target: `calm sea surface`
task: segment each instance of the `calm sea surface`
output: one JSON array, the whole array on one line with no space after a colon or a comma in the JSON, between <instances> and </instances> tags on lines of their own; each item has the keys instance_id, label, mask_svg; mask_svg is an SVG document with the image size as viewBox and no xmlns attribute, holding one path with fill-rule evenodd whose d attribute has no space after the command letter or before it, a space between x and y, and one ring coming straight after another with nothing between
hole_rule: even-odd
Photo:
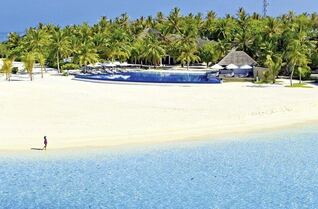
<instances>
[{"instance_id":1,"label":"calm sea surface","mask_svg":"<svg viewBox=\"0 0 318 209\"><path fill-rule=\"evenodd\" d=\"M98 149L82 150L70 152L66 151L28 152L18 154L14 153L0 153L0 209L46 208L133 208L140 209L144 208L235 209L282 209L303 208L314 209L318 208L318 126L265 134L255 134L243 137L234 137L224 141L206 141L177 143L166 145L155 145L131 148L117 148L112 150Z\"/></svg>"}]
</instances>

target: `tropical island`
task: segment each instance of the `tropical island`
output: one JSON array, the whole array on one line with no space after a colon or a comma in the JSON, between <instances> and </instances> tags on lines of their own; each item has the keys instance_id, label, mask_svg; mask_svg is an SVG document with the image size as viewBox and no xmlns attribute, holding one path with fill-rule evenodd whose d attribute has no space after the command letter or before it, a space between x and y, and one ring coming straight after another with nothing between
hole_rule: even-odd
<instances>
[{"instance_id":1,"label":"tropical island","mask_svg":"<svg viewBox=\"0 0 318 209\"><path fill-rule=\"evenodd\" d=\"M179 8L174 8L167 17L162 12L158 12L156 16L142 17L135 20L130 20L128 14L124 14L114 19L101 18L99 22L91 26L85 23L78 25L72 25L62 28L55 25L40 23L37 27L33 27L26 30L25 34L21 36L16 33L10 33L7 40L0 44L0 56L5 59L6 67L15 60L27 62L26 69L32 75L32 63L37 62L43 67L48 66L57 68L59 72L68 69L75 69L99 62L118 60L124 62L146 64L156 66L163 64L180 64L188 66L192 63L205 62L208 68L211 63L215 64L231 50L244 51L256 61L258 65L269 69L266 76L274 80L280 74L292 77L296 76L308 78L312 70L316 69L318 65L317 35L318 31L318 15L314 13L297 15L291 12L279 17L263 17L255 12L251 15L247 14L243 8L239 9L236 16L227 15L220 18L211 10L205 17L201 13L195 14L190 14L183 16ZM8 76L11 72L11 68L7 67L3 69Z\"/></svg>"},{"instance_id":2,"label":"tropical island","mask_svg":"<svg viewBox=\"0 0 318 209\"><path fill-rule=\"evenodd\" d=\"M55 141L49 147L56 148L87 146L106 146L139 143L149 143L191 139L203 139L230 134L237 134L309 123L316 120L318 113L318 103L317 84L313 82L312 74L318 66L318 14L305 14L297 15L292 12L279 17L264 17L255 13L250 15L240 8L236 16L227 15L221 18L211 11L205 17L201 14L190 14L183 16L179 8L174 8L167 17L160 12L154 17L142 17L132 21L126 13L113 20L103 17L94 25L85 24L62 27L49 24L40 24L36 27L27 29L24 35L10 33L7 40L0 44L0 54L3 63L1 69L5 76L0 83L1 113L0 130L1 138L5 138L0 145L1 149L24 149L34 146L42 136L47 135ZM157 70L162 69L196 71L198 64L200 70L211 70L218 62L222 68L226 68L236 60L241 66L248 63L254 68L261 67L258 75L246 82L226 82L220 85L199 85L184 89L182 85L105 85L74 81L72 76L66 76L70 70L86 71L99 63L125 63L134 67ZM22 65L22 69L13 65L18 63ZM307 88L284 88L288 86ZM299 80L299 84L295 85L295 79ZM239 62L238 58L249 63Z\"/></svg>"}]
</instances>

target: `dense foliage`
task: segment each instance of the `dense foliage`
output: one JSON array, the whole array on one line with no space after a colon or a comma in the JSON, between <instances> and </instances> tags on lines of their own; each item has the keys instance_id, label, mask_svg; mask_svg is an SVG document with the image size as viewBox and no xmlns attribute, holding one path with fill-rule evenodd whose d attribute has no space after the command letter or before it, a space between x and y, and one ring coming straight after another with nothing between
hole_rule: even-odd
<instances>
[{"instance_id":1,"label":"dense foliage","mask_svg":"<svg viewBox=\"0 0 318 209\"><path fill-rule=\"evenodd\" d=\"M223 18L218 18L214 12L208 12L206 16L200 14L190 14L183 16L178 8L174 8L167 17L160 12L154 17L141 18L131 21L126 13L113 20L102 17L99 22L91 26L86 24L67 26L63 28L57 26L40 24L35 28L29 28L23 37L15 33L10 33L7 40L0 44L0 57L28 61L36 60L41 63L45 63L56 67L60 70L66 58L72 58L72 63L82 66L94 63L98 61L113 60L127 61L135 63L158 65L163 61L183 64L189 66L190 63L197 62L215 63L233 48L245 51L257 61L260 66L269 66L272 75L276 75L280 72L290 75L296 73L305 75L309 70L318 66L317 38L318 32L318 17L317 13L296 15L293 11L279 17L262 17L256 13L249 15L241 8L235 16L227 15ZM167 61L167 55L172 58Z\"/></svg>"}]
</instances>

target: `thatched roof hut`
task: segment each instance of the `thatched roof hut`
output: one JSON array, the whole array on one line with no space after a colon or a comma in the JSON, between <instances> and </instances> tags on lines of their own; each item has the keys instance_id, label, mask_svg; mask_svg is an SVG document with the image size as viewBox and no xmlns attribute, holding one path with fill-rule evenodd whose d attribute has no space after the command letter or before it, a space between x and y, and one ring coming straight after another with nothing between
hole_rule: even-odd
<instances>
[{"instance_id":1,"label":"thatched roof hut","mask_svg":"<svg viewBox=\"0 0 318 209\"><path fill-rule=\"evenodd\" d=\"M222 59L218 64L222 66L226 66L232 64L239 66L247 65L254 66L258 63L257 62L247 54L243 51L232 51Z\"/></svg>"}]
</instances>

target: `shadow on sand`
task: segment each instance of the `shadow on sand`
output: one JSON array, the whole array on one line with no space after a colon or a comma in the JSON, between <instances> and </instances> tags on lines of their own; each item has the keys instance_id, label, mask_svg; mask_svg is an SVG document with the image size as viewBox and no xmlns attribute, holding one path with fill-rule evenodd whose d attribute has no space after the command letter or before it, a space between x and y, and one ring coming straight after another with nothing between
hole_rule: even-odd
<instances>
[{"instance_id":1,"label":"shadow on sand","mask_svg":"<svg viewBox=\"0 0 318 209\"><path fill-rule=\"evenodd\" d=\"M43 151L43 148L31 148L31 150L38 151Z\"/></svg>"}]
</instances>

